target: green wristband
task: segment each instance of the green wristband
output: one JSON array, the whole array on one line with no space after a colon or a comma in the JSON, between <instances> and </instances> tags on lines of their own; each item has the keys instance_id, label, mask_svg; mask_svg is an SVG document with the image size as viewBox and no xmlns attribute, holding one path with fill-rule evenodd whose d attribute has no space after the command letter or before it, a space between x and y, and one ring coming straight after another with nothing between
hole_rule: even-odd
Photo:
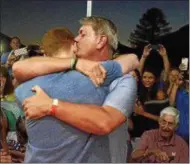
<instances>
[{"instance_id":1,"label":"green wristband","mask_svg":"<svg viewBox=\"0 0 190 164\"><path fill-rule=\"evenodd\" d=\"M71 60L71 69L75 69L76 67L76 66L78 59L77 57L72 57Z\"/></svg>"}]
</instances>

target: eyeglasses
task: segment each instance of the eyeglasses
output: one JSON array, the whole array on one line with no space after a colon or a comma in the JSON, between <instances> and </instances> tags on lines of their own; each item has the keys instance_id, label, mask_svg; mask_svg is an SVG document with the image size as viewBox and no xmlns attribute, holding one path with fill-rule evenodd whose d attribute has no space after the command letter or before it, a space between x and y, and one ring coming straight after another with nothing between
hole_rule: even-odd
<instances>
[{"instance_id":1,"label":"eyeglasses","mask_svg":"<svg viewBox=\"0 0 190 164\"><path fill-rule=\"evenodd\" d=\"M175 127L175 123L164 121L166 120L161 120L160 123L162 126L167 126L173 128Z\"/></svg>"}]
</instances>

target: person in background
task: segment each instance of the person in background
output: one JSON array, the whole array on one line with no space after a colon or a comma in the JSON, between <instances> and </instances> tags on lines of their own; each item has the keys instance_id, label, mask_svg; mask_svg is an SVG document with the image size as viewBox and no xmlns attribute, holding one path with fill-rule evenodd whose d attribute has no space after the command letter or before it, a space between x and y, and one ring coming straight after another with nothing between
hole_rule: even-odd
<instances>
[{"instance_id":1,"label":"person in background","mask_svg":"<svg viewBox=\"0 0 190 164\"><path fill-rule=\"evenodd\" d=\"M162 109L168 106L169 106L169 100L161 90L160 94L159 91L157 83L158 75L154 72L152 68L146 68L142 74L141 81L141 83L138 89L138 99L137 99L134 107L134 111L131 116L130 119L129 133L131 137L131 141L133 149L135 148L138 141L143 133L147 130L158 128L158 126L159 114Z\"/></svg>"},{"instance_id":2,"label":"person in background","mask_svg":"<svg viewBox=\"0 0 190 164\"><path fill-rule=\"evenodd\" d=\"M164 89L158 89L156 96L156 100L162 100L166 99L166 93L162 90Z\"/></svg>"},{"instance_id":3,"label":"person in background","mask_svg":"<svg viewBox=\"0 0 190 164\"><path fill-rule=\"evenodd\" d=\"M170 65L166 49L163 45L159 44L158 43L158 48L157 50L160 56L162 57L164 65L164 70L163 81L166 81L167 80L170 68ZM140 60L140 64L139 69L140 74L142 75L144 69L144 65L146 61L146 60L149 56L151 54L150 52L152 51L152 47L149 43L149 45L146 45L144 48L142 56Z\"/></svg>"},{"instance_id":4,"label":"person in background","mask_svg":"<svg viewBox=\"0 0 190 164\"><path fill-rule=\"evenodd\" d=\"M14 94L14 86L13 86L11 78L8 72L8 70L5 66L1 66L0 69L0 81L1 85L0 88L1 100L1 104L0 104L2 116L4 121L0 123L2 124L1 125L5 127L4 129L5 129L4 133L6 133L6 141L11 142L9 141L13 141L15 143L17 142L16 131L16 121L19 117L19 116L23 115L23 114L22 110L18 107L18 105L16 101L16 98ZM1 156L1 161L2 163L7 162L11 162L12 158L8 152L3 150L3 151L0 152ZM1 132L2 134L2 131Z\"/></svg>"},{"instance_id":5,"label":"person in background","mask_svg":"<svg viewBox=\"0 0 190 164\"><path fill-rule=\"evenodd\" d=\"M9 74L12 75L12 66L14 62L15 58L14 51L20 48L21 46L21 42L19 38L15 36L16 37L12 37L10 41L10 46L11 50L10 52L6 52L1 55L1 61L0 63L4 65L8 68Z\"/></svg>"},{"instance_id":6,"label":"person in background","mask_svg":"<svg viewBox=\"0 0 190 164\"><path fill-rule=\"evenodd\" d=\"M137 145L137 146L131 156L131 158L133 162L144 163L176 163L189 163L189 151L187 143L179 136L175 133L175 131L179 123L179 114L178 110L172 107L167 107L162 110L160 114L159 125L159 129L152 130L144 132Z\"/></svg>"},{"instance_id":7,"label":"person in background","mask_svg":"<svg viewBox=\"0 0 190 164\"><path fill-rule=\"evenodd\" d=\"M1 108L0 112L1 116L0 129L2 136L0 140L0 142L2 145L2 147L0 149L0 162L3 163L19 163L24 161L25 145L27 142L27 134L26 132L24 120L20 117L16 120L13 113L8 111L5 109ZM16 135L14 139L13 136L14 135L9 135L9 134L14 131L15 132L16 130Z\"/></svg>"},{"instance_id":8,"label":"person in background","mask_svg":"<svg viewBox=\"0 0 190 164\"><path fill-rule=\"evenodd\" d=\"M177 106L176 107L180 112L180 123L178 128L177 129L177 134L180 135L189 145L189 75L187 72L190 72L187 70L184 76L185 77L180 76L180 74L177 76L176 77L172 87L171 90L169 97L170 97L170 100L173 106Z\"/></svg>"},{"instance_id":9,"label":"person in background","mask_svg":"<svg viewBox=\"0 0 190 164\"><path fill-rule=\"evenodd\" d=\"M181 78L180 74L180 70L177 68L171 68L170 72L169 73L168 79L165 83L165 90L167 91L167 95L170 95L173 88L176 84L179 85L176 83L182 84L182 82L183 81L179 80ZM173 103L171 99L171 104L173 107L174 103L173 105L174 101Z\"/></svg>"},{"instance_id":10,"label":"person in background","mask_svg":"<svg viewBox=\"0 0 190 164\"><path fill-rule=\"evenodd\" d=\"M8 72L8 70L5 66L1 66L0 69L0 81L1 85L0 87L1 103L1 108L3 108L7 110L8 111L12 112L16 118L17 120L19 116L23 115L23 113L20 107L18 106L14 92L14 87L10 76Z\"/></svg>"},{"instance_id":11,"label":"person in background","mask_svg":"<svg viewBox=\"0 0 190 164\"><path fill-rule=\"evenodd\" d=\"M14 95L14 86L13 86L11 77L8 72L8 70L5 66L1 66L0 69L0 84L1 82L0 91L1 101L3 101L14 102L16 99Z\"/></svg>"},{"instance_id":12,"label":"person in background","mask_svg":"<svg viewBox=\"0 0 190 164\"><path fill-rule=\"evenodd\" d=\"M165 85L168 79L168 77L170 69L170 65L166 49L162 44L158 44L157 46L158 48L156 50L158 53L162 58L164 66L164 68L161 76L157 75L156 77L157 82L157 86L155 86L159 89L156 92L156 98L153 99L158 100L163 100L167 98L166 89L165 91L166 86ZM148 58L151 53L151 52L153 49L151 44L149 44L144 47L143 53L141 58L140 61L139 71L141 75L143 75L142 74L146 68L144 68L145 63L147 58ZM159 77L162 77L160 80Z\"/></svg>"}]
</instances>

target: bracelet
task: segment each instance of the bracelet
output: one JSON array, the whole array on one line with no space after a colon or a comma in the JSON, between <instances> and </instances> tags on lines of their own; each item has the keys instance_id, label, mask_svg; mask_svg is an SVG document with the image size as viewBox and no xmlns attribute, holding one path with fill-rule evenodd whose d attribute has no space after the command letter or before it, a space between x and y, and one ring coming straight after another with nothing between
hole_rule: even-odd
<instances>
[{"instance_id":1,"label":"bracelet","mask_svg":"<svg viewBox=\"0 0 190 164\"><path fill-rule=\"evenodd\" d=\"M50 115L55 116L58 105L58 99L53 99L53 100L51 108Z\"/></svg>"},{"instance_id":2,"label":"bracelet","mask_svg":"<svg viewBox=\"0 0 190 164\"><path fill-rule=\"evenodd\" d=\"M74 56L74 57L71 58L71 64L70 68L73 69L77 68L76 67L76 63L77 65L78 58Z\"/></svg>"}]
</instances>

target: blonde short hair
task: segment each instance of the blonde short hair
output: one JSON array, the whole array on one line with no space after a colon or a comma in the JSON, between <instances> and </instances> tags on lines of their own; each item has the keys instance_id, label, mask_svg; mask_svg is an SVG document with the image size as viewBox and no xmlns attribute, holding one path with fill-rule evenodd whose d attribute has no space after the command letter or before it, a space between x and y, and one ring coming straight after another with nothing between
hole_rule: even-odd
<instances>
[{"instance_id":1,"label":"blonde short hair","mask_svg":"<svg viewBox=\"0 0 190 164\"><path fill-rule=\"evenodd\" d=\"M108 38L108 44L109 44L111 49L115 51L117 49L118 45L118 32L116 27L112 21L108 19L102 17L96 16L92 16L90 17L86 17L80 20L80 24L83 25L84 25L88 24L92 26L93 30L94 30L96 35L106 35Z\"/></svg>"},{"instance_id":2,"label":"blonde short hair","mask_svg":"<svg viewBox=\"0 0 190 164\"><path fill-rule=\"evenodd\" d=\"M74 39L74 35L71 31L66 28L54 28L45 33L42 39L41 47L46 55L47 56L52 56L58 51L61 49L64 49L66 51L70 50L72 43L73 45Z\"/></svg>"}]
</instances>

